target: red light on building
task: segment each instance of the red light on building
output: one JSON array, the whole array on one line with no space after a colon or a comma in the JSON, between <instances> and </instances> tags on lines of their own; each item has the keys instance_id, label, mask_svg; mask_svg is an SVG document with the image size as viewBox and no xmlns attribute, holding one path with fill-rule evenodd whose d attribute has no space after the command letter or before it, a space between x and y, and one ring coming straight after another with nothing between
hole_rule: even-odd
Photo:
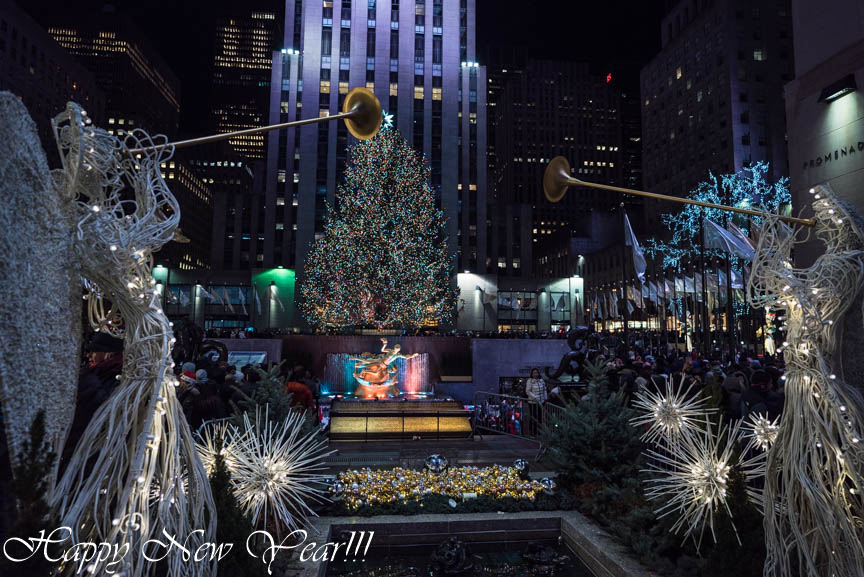
<instances>
[{"instance_id":1,"label":"red light on building","mask_svg":"<svg viewBox=\"0 0 864 577\"><path fill-rule=\"evenodd\" d=\"M612 76L611 72L607 74L606 79L606 83L611 83L612 79Z\"/></svg>"}]
</instances>

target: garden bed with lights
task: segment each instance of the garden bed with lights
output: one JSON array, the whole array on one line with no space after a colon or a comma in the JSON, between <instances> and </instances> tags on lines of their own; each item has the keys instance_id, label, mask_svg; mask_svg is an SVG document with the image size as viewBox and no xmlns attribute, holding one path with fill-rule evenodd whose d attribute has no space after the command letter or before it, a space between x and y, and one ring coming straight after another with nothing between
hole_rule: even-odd
<instances>
[{"instance_id":1,"label":"garden bed with lights","mask_svg":"<svg viewBox=\"0 0 864 577\"><path fill-rule=\"evenodd\" d=\"M548 478L533 480L527 475L527 463L520 459L511 467L496 465L481 468L468 466L448 469L446 459L435 454L429 458L423 471L399 468L375 470L367 468L341 472L331 487L334 499L326 513L334 516L409 515L424 513L452 513L542 511L573 508L573 500L568 494L555 493L555 482Z\"/></svg>"}]
</instances>

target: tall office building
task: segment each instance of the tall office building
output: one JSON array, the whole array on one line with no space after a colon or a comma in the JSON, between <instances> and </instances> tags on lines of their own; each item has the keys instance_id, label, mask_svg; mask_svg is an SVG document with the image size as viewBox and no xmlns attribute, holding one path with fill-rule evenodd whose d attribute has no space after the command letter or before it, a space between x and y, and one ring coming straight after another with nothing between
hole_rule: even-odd
<instances>
[{"instance_id":1,"label":"tall office building","mask_svg":"<svg viewBox=\"0 0 864 577\"><path fill-rule=\"evenodd\" d=\"M111 133L120 134L135 128L142 128L153 134L165 134L170 137L176 135L179 118L179 81L130 19L106 7L106 11L92 18L83 18L73 25L51 26L47 31L58 43L94 74L98 85L106 95L106 127Z\"/></svg>"},{"instance_id":2,"label":"tall office building","mask_svg":"<svg viewBox=\"0 0 864 577\"><path fill-rule=\"evenodd\" d=\"M211 268L211 249L210 242L213 214L213 202L210 186L194 172L182 152L161 164L161 173L172 193L178 201L181 213L180 227L185 238L183 242L171 242L162 247L155 257L157 261L180 270L206 270Z\"/></svg>"},{"instance_id":3,"label":"tall office building","mask_svg":"<svg viewBox=\"0 0 864 577\"><path fill-rule=\"evenodd\" d=\"M783 86L793 75L792 29L789 0L680 0L662 20L661 51L641 72L644 185L651 191L682 196L710 174L734 172L753 162L763 160L771 163L770 179L788 175ZM659 229L659 213L670 208L656 202L648 202L648 228Z\"/></svg>"},{"instance_id":4,"label":"tall office building","mask_svg":"<svg viewBox=\"0 0 864 577\"><path fill-rule=\"evenodd\" d=\"M490 109L494 115L496 164L494 177L496 225L493 229L493 243L498 274L506 276L526 276L564 273L559 266L552 271L545 265L560 254L562 238L577 237L590 228L593 211L607 211L620 201L603 192L591 189L572 189L560 203L552 204L546 199L542 187L543 173L549 161L560 154L570 161L574 177L612 185L625 186L625 152L621 92L606 75L592 73L587 64L568 62L530 60L522 64L496 66L494 102ZM637 207L639 200L625 199Z\"/></svg>"},{"instance_id":5,"label":"tall office building","mask_svg":"<svg viewBox=\"0 0 864 577\"><path fill-rule=\"evenodd\" d=\"M63 49L42 27L13 2L8 2L0 6L0 90L8 91L19 97L27 108L39 131L41 141L50 161L55 165L59 163L50 120L64 110L67 102L72 101L81 105L95 122L100 125L104 122L105 100L104 94L98 87L92 74Z\"/></svg>"},{"instance_id":6,"label":"tall office building","mask_svg":"<svg viewBox=\"0 0 864 577\"><path fill-rule=\"evenodd\" d=\"M363 85L374 92L396 127L413 147L427 157L431 166L431 182L447 221L447 231L454 270L486 271L486 69L475 61L475 0L327 0L321 1L287 0L283 48L274 57L269 123L338 114L350 88ZM330 122L268 134L267 178L263 191L263 241L256 246L256 256L266 268L279 265L298 270L301 283L303 262L316 234L323 232L327 202L333 203L338 183L342 180L347 148L353 142L342 122Z\"/></svg>"},{"instance_id":7,"label":"tall office building","mask_svg":"<svg viewBox=\"0 0 864 577\"><path fill-rule=\"evenodd\" d=\"M273 52L278 49L282 41L282 15L278 0L253 3L254 8L242 3L216 16L216 23L211 77L210 108L211 120L214 131L223 133L257 127L267 124ZM234 152L246 160L264 159L265 134L237 136L229 140Z\"/></svg>"}]
</instances>

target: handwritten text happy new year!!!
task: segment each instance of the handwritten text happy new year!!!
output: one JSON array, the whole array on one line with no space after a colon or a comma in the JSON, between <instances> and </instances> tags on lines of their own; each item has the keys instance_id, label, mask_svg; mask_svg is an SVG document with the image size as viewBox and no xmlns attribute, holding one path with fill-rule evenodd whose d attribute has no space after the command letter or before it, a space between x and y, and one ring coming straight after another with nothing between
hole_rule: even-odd
<instances>
[{"instance_id":1,"label":"handwritten text happy new year!!!","mask_svg":"<svg viewBox=\"0 0 864 577\"><path fill-rule=\"evenodd\" d=\"M43 529L36 537L7 539L3 545L3 554L10 562L23 562L41 554L47 561L61 564L74 564L76 575L86 571L91 573L99 569L108 574L114 574L123 568L125 560L130 550L130 543L117 544L86 542L75 543L61 551L59 547L72 541L73 533L71 528L63 526L48 533ZM347 558L365 557L373 539L374 531L347 531L348 542L307 542L308 533L303 530L295 530L278 542L268 531L258 530L249 535L246 542L246 553L266 565L268 574L272 575L271 566L279 553L284 551L299 552L299 561L304 562L333 561L340 552ZM147 562L159 562L174 554L180 554L184 562L204 563L219 562L229 555L234 548L234 543L216 543L206 542L193 546L189 541L195 541L206 532L200 529L191 532L182 542L163 528L161 537L146 540L141 547L141 555Z\"/></svg>"}]
</instances>

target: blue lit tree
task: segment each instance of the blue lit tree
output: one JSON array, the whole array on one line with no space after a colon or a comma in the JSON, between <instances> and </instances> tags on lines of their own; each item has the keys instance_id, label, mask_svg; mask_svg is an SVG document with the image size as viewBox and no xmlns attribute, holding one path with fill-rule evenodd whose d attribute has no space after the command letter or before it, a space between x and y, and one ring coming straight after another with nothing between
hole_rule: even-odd
<instances>
[{"instance_id":1,"label":"blue lit tree","mask_svg":"<svg viewBox=\"0 0 864 577\"><path fill-rule=\"evenodd\" d=\"M778 212L790 203L791 197L788 188L788 177L783 177L772 184L765 179L769 169L768 162L758 162L733 174L716 175L709 173L708 179L699 183L688 195L689 199L715 204L728 205L774 213ZM669 241L650 239L644 245L645 252L653 258L663 256L663 269L673 269L680 272L681 266L699 255L701 246L700 231L701 219L704 217L722 225L727 216L734 218L736 224L747 234L752 225L760 225L760 217L745 217L717 209L701 207L687 204L680 212L662 214L661 220L672 233ZM706 250L706 257L725 256L720 251Z\"/></svg>"}]
</instances>

